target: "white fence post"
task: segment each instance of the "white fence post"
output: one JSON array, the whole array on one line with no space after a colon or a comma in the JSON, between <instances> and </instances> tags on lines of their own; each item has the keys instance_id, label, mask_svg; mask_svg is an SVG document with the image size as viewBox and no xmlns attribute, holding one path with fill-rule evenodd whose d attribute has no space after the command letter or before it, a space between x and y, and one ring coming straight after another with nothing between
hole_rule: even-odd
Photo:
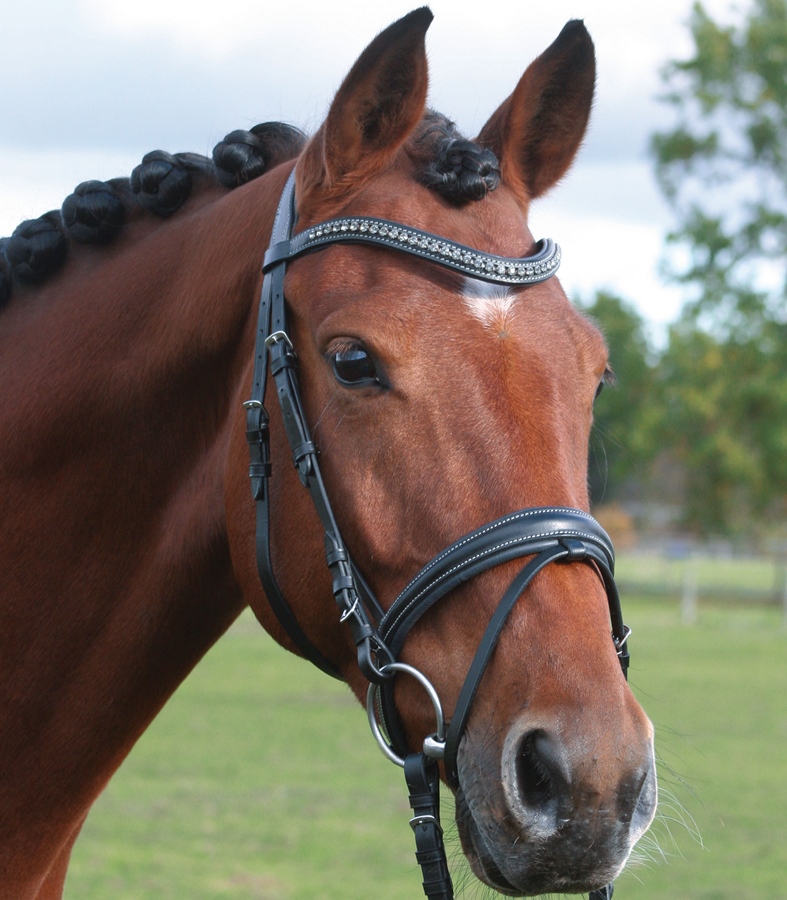
<instances>
[{"instance_id":1,"label":"white fence post","mask_svg":"<svg viewBox=\"0 0 787 900\"><path fill-rule=\"evenodd\" d=\"M696 623L697 619L698 584L698 560L696 556L692 554L686 560L684 567L683 589L681 611L681 618L684 625L692 625Z\"/></svg>"},{"instance_id":2,"label":"white fence post","mask_svg":"<svg viewBox=\"0 0 787 900\"><path fill-rule=\"evenodd\" d=\"M782 598L782 622L783 630L787 631L787 573L786 571L784 580Z\"/></svg>"}]
</instances>

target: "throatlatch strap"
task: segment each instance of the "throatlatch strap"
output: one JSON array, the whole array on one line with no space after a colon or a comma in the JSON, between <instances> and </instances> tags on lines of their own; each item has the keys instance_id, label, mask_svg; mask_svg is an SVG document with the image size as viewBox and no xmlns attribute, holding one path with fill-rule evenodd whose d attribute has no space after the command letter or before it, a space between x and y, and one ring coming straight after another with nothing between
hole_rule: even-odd
<instances>
[{"instance_id":1,"label":"throatlatch strap","mask_svg":"<svg viewBox=\"0 0 787 900\"><path fill-rule=\"evenodd\" d=\"M422 870L424 894L431 900L453 900L453 888L445 854L439 810L439 774L436 762L421 753L407 755L405 759L404 771L409 793L409 802L414 814L410 822L416 841L416 858Z\"/></svg>"},{"instance_id":2,"label":"throatlatch strap","mask_svg":"<svg viewBox=\"0 0 787 900\"><path fill-rule=\"evenodd\" d=\"M259 499L256 504L256 553L258 574L270 606L282 626L302 655L325 673L342 681L342 676L333 664L320 653L302 630L280 589L273 573L270 551L269 532L269 505Z\"/></svg>"}]
</instances>

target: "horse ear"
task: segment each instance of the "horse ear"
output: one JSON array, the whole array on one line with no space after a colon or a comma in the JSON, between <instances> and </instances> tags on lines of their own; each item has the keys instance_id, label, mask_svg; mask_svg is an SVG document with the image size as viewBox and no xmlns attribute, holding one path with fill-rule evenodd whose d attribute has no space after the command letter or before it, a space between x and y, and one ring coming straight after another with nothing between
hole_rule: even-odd
<instances>
[{"instance_id":1,"label":"horse ear","mask_svg":"<svg viewBox=\"0 0 787 900\"><path fill-rule=\"evenodd\" d=\"M544 194L564 175L572 163L586 130L592 104L595 82L595 57L593 43L582 21L572 19L563 29L552 45L528 67L513 93L498 109L483 128L477 140L483 146L490 148L499 157L503 182L522 196L525 202Z\"/></svg>"},{"instance_id":2,"label":"horse ear","mask_svg":"<svg viewBox=\"0 0 787 900\"><path fill-rule=\"evenodd\" d=\"M424 6L408 14L381 32L363 52L345 78L334 99L326 119L305 150L298 167L298 193L301 200L315 189L323 194L339 193L348 187L348 181L359 180L382 169L423 116L428 82L425 34L433 18L431 11Z\"/></svg>"}]
</instances>

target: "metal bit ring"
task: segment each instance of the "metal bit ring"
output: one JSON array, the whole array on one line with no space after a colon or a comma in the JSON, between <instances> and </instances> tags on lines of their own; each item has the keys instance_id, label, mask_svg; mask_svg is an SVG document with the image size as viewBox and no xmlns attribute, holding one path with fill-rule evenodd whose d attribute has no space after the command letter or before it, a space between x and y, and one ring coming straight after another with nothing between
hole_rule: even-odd
<instances>
[{"instance_id":1,"label":"metal bit ring","mask_svg":"<svg viewBox=\"0 0 787 900\"><path fill-rule=\"evenodd\" d=\"M405 673L416 679L426 691L433 705L437 727L435 733L424 740L423 751L429 757L438 759L442 758L445 745L445 721L439 697L434 687L422 672L405 663L391 662L380 667L380 672L384 674L389 671ZM377 718L377 697L380 687L376 684L370 684L367 694L367 715L372 733L385 756L399 767L404 767L405 760L394 751L383 733Z\"/></svg>"}]
</instances>

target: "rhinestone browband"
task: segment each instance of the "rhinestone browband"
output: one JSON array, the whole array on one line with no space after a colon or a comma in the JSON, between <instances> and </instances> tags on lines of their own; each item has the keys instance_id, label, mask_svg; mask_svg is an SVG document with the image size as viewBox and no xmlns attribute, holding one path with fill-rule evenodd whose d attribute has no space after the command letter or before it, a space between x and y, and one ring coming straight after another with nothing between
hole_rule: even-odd
<instances>
[{"instance_id":1,"label":"rhinestone browband","mask_svg":"<svg viewBox=\"0 0 787 900\"><path fill-rule=\"evenodd\" d=\"M342 241L374 244L406 252L462 272L473 277L497 283L523 285L542 282L554 275L560 265L561 253L559 246L549 238L539 241L536 253L528 257L510 258L488 254L418 229L381 219L369 217L333 219L312 227L289 240L272 245L266 254L263 270L267 270L277 263L331 243Z\"/></svg>"}]
</instances>

